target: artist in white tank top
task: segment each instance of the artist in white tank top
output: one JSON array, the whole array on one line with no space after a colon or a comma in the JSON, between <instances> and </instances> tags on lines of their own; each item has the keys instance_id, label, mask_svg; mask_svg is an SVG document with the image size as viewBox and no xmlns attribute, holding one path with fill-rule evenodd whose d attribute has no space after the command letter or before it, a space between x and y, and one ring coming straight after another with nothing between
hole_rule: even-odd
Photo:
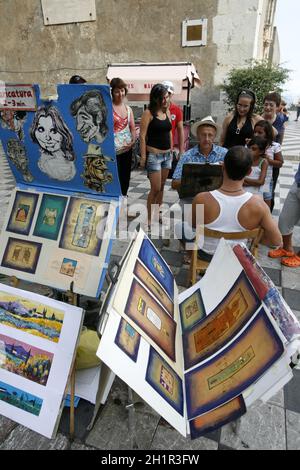
<instances>
[{"instance_id":1,"label":"artist in white tank top","mask_svg":"<svg viewBox=\"0 0 300 470\"><path fill-rule=\"evenodd\" d=\"M226 195L218 190L215 190L209 193L217 201L220 207L220 212L218 217L211 223L205 224L205 227L213 230L225 232L239 232L248 230L239 223L238 216L239 211L244 204L253 196L251 192L244 192L243 194L235 196L231 195ZM204 243L202 250L212 255L215 251L219 240L214 238L205 237ZM243 240L239 240L239 243L247 243L247 239ZM235 239L233 242L238 243Z\"/></svg>"},{"instance_id":2,"label":"artist in white tank top","mask_svg":"<svg viewBox=\"0 0 300 470\"><path fill-rule=\"evenodd\" d=\"M241 146L234 146L227 153L224 159L223 176L223 183L219 189L209 192L200 193L194 198L192 206L192 224L194 231L203 221L205 227L226 233L231 232L240 232L260 228L264 229L264 236L263 243L269 245L276 245L275 240L280 241L282 238L277 226L271 215L270 210L261 197L246 191L243 185L246 176L250 175L252 163L252 157L249 149ZM198 250L198 256L202 258L201 251L206 256L210 257L215 251L219 240L205 237L204 244L202 250ZM204 220L197 220L199 205L202 205L204 212Z\"/></svg>"}]
</instances>

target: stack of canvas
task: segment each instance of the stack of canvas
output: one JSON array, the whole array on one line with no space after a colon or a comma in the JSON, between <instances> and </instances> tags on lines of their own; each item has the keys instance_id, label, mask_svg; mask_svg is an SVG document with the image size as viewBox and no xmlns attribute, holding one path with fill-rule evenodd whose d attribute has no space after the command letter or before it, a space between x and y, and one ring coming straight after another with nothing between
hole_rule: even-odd
<instances>
[{"instance_id":1,"label":"stack of canvas","mask_svg":"<svg viewBox=\"0 0 300 470\"><path fill-rule=\"evenodd\" d=\"M300 325L295 317L267 276L255 262L245 247L236 247L235 251L222 239L206 274L196 285L179 295L172 273L149 239L140 231L124 260L118 281L108 302L107 317L103 324L103 334L97 354L111 369L184 436L188 434L195 438L241 416L256 399L268 399L292 378L290 359L300 346Z\"/></svg>"}]
</instances>

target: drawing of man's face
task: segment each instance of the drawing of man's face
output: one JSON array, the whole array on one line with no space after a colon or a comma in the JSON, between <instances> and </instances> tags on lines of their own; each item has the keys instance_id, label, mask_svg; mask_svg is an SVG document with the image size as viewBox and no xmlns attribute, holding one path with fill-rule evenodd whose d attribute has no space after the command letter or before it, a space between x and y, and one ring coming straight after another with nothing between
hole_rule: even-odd
<instances>
[{"instance_id":1,"label":"drawing of man's face","mask_svg":"<svg viewBox=\"0 0 300 470\"><path fill-rule=\"evenodd\" d=\"M83 105L78 111L76 117L76 127L82 139L86 142L90 142L96 135L99 131L99 123L102 122L103 116L99 107L96 117L97 125L94 123L93 116L87 112Z\"/></svg>"},{"instance_id":2,"label":"drawing of man's face","mask_svg":"<svg viewBox=\"0 0 300 470\"><path fill-rule=\"evenodd\" d=\"M38 125L35 132L35 136L41 148L45 150L50 153L56 152L61 149L63 137L57 130L53 123L51 116L41 116L38 121Z\"/></svg>"}]
</instances>

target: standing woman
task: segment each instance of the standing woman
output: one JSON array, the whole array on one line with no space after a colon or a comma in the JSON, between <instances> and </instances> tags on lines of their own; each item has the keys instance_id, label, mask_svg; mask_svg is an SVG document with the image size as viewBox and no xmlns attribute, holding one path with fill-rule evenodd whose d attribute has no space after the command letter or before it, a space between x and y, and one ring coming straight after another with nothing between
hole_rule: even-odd
<instances>
[{"instance_id":1,"label":"standing woman","mask_svg":"<svg viewBox=\"0 0 300 470\"><path fill-rule=\"evenodd\" d=\"M255 94L250 90L242 90L237 96L235 107L235 111L228 114L223 121L221 137L220 138L220 145L229 148L238 145L246 146L247 140L245 139L252 139L254 127L257 122L262 119L260 115L253 114L255 103Z\"/></svg>"},{"instance_id":2,"label":"standing woman","mask_svg":"<svg viewBox=\"0 0 300 470\"><path fill-rule=\"evenodd\" d=\"M113 107L114 131L114 140L117 158L118 173L121 187L122 195L126 196L128 191L131 171L132 151L136 136L134 118L132 110L129 106L124 103L124 101L128 91L126 83L121 78L113 78L110 83Z\"/></svg>"},{"instance_id":3,"label":"standing woman","mask_svg":"<svg viewBox=\"0 0 300 470\"><path fill-rule=\"evenodd\" d=\"M141 156L140 165L142 169L146 166L151 187L147 200L148 220L148 226L150 226L155 204L159 206L162 204L164 187L172 162L171 152L172 144L172 130L171 117L168 109L170 100L168 90L163 84L155 84L151 90L150 95L150 102L148 108L144 112L142 116L140 128L140 142ZM147 165L146 162L146 155L147 157Z\"/></svg>"}]
</instances>

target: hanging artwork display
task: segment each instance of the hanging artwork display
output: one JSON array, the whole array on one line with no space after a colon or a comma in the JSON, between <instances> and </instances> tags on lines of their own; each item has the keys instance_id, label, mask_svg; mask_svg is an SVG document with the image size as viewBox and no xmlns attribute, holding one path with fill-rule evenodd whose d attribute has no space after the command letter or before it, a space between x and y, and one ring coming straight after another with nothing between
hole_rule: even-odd
<instances>
[{"instance_id":1,"label":"hanging artwork display","mask_svg":"<svg viewBox=\"0 0 300 470\"><path fill-rule=\"evenodd\" d=\"M0 284L0 414L21 424L49 438L55 435L63 405L65 391L78 342L83 319L83 312L80 308L60 302L26 291Z\"/></svg>"},{"instance_id":2,"label":"hanging artwork display","mask_svg":"<svg viewBox=\"0 0 300 470\"><path fill-rule=\"evenodd\" d=\"M273 317L267 306L262 302L246 272L229 244L222 239L205 275L196 285L178 295L176 283L165 262L152 243L143 232L139 231L131 247L124 257L117 281L106 303L103 323L100 329L102 335L97 354L103 362L165 419L184 436L190 435L194 439L242 416L256 399L267 400L288 382L292 376L289 365L291 357L299 346L300 334L289 340Z\"/></svg>"},{"instance_id":3,"label":"hanging artwork display","mask_svg":"<svg viewBox=\"0 0 300 470\"><path fill-rule=\"evenodd\" d=\"M121 194L114 144L113 117L109 85L59 85L57 99L41 100L39 85L25 85L3 84L1 90L3 99L0 105L0 138L9 163L17 183L16 192L12 193L5 227L0 238L0 272L67 291L72 283L74 292L96 297L100 294L111 249L113 228L118 214L118 199Z\"/></svg>"}]
</instances>

